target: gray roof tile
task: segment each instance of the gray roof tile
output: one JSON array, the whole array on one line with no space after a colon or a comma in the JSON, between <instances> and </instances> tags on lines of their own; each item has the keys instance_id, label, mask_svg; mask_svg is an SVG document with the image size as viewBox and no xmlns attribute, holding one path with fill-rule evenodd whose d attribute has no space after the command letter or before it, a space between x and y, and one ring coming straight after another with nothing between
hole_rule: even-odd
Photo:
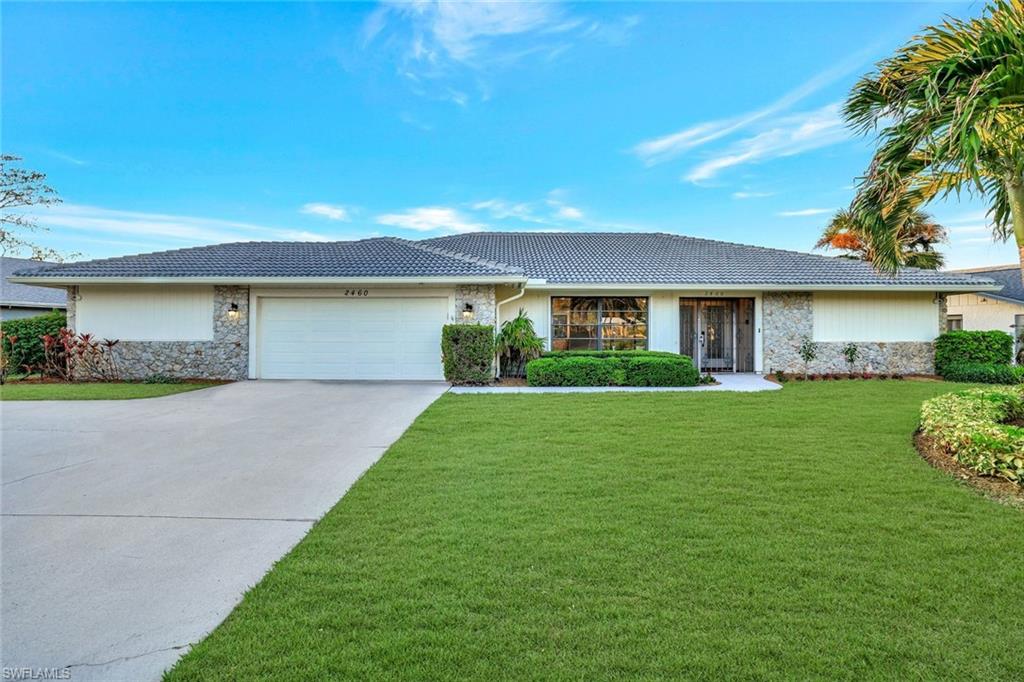
<instances>
[{"instance_id":1,"label":"gray roof tile","mask_svg":"<svg viewBox=\"0 0 1024 682\"><path fill-rule=\"evenodd\" d=\"M53 263L20 258L2 257L0 261L0 304L7 306L38 307L42 310L49 308L66 308L66 291L62 289L13 283L7 281L7 277L13 275L16 271L53 265Z\"/></svg>"},{"instance_id":2,"label":"gray roof tile","mask_svg":"<svg viewBox=\"0 0 1024 682\"><path fill-rule=\"evenodd\" d=\"M733 285L754 284L777 285L881 285L961 286L972 283L987 284L991 281L943 272L905 268L894 278L878 274L870 264L857 260L773 249L663 233L474 233L429 239L421 242L456 252L468 253L521 266L530 278L544 279L553 283L667 283Z\"/></svg>"},{"instance_id":3,"label":"gray roof tile","mask_svg":"<svg viewBox=\"0 0 1024 682\"><path fill-rule=\"evenodd\" d=\"M527 277L560 284L611 283L730 285L832 285L973 286L991 284L993 280L960 274L906 268L893 278L876 273L869 264L859 261L661 233L492 232L474 233L414 241L388 237L346 242L252 242L224 244L51 266L30 274L41 277L99 278L108 277L446 277Z\"/></svg>"},{"instance_id":4,"label":"gray roof tile","mask_svg":"<svg viewBox=\"0 0 1024 682\"><path fill-rule=\"evenodd\" d=\"M973 269L968 272L971 276L988 278L1003 286L1003 289L994 295L986 291L985 295L1024 305L1024 283L1021 278L1021 268L1017 266L1003 267L988 269Z\"/></svg>"},{"instance_id":5,"label":"gray roof tile","mask_svg":"<svg viewBox=\"0 0 1024 682\"><path fill-rule=\"evenodd\" d=\"M212 245L146 254L55 265L31 272L23 271L16 274L44 277L79 277L83 278L122 277L309 277L313 278L482 276L487 277L510 275L521 278L521 270L483 261L478 258L444 253L439 249L400 239L387 237L353 241L325 242L247 242Z\"/></svg>"}]
</instances>

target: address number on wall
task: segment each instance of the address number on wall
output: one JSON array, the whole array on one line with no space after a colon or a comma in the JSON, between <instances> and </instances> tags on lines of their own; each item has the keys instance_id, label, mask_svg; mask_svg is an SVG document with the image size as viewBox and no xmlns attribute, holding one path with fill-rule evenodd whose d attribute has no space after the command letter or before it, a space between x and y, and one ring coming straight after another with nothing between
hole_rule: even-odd
<instances>
[{"instance_id":1,"label":"address number on wall","mask_svg":"<svg viewBox=\"0 0 1024 682\"><path fill-rule=\"evenodd\" d=\"M365 297L369 295L368 289L344 289L344 296L349 297Z\"/></svg>"}]
</instances>

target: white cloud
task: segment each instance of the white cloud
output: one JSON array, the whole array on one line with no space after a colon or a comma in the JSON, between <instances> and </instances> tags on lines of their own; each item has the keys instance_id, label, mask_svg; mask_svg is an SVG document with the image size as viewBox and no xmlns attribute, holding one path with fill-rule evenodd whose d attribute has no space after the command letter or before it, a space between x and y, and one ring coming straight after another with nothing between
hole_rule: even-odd
<instances>
[{"instance_id":1,"label":"white cloud","mask_svg":"<svg viewBox=\"0 0 1024 682\"><path fill-rule=\"evenodd\" d=\"M818 74L764 107L736 116L694 124L673 133L641 142L631 150L649 166L667 161L691 150L745 129L760 121L782 112L823 88L846 76L861 66L870 55L870 51L865 49L847 58L830 68Z\"/></svg>"},{"instance_id":2,"label":"white cloud","mask_svg":"<svg viewBox=\"0 0 1024 682\"><path fill-rule=\"evenodd\" d=\"M137 239L146 238L162 241L170 240L187 244L227 242L251 240L283 240L328 241L328 237L313 232L264 226L241 222L199 217L117 210L76 204L60 204L55 206L39 207L33 213L40 225L53 228L61 228L89 233L128 235Z\"/></svg>"},{"instance_id":3,"label":"white cloud","mask_svg":"<svg viewBox=\"0 0 1024 682\"><path fill-rule=\"evenodd\" d=\"M828 208L809 208L804 209L779 212L777 215L783 217L794 217L813 216L831 213L836 209Z\"/></svg>"},{"instance_id":4,"label":"white cloud","mask_svg":"<svg viewBox=\"0 0 1024 682\"><path fill-rule=\"evenodd\" d=\"M737 140L710 158L693 167L683 176L684 180L695 183L711 179L727 168L789 156L838 143L849 138L849 133L839 112L839 103L833 103L813 111L783 116L766 121L761 131L754 135Z\"/></svg>"},{"instance_id":5,"label":"white cloud","mask_svg":"<svg viewBox=\"0 0 1024 682\"><path fill-rule=\"evenodd\" d=\"M616 21L602 22L572 15L559 3L488 1L470 2L429 0L414 2L385 2L371 13L364 22L361 33L363 48L375 51L378 57L382 50L397 50L398 72L408 80L418 94L466 106L470 99L468 89L476 88L481 99L487 99L489 89L485 78L487 71L506 67L531 57L547 60L555 59L580 39L603 42L612 45L624 45L638 20L635 16ZM437 82L461 81L465 87L436 86Z\"/></svg>"},{"instance_id":6,"label":"white cloud","mask_svg":"<svg viewBox=\"0 0 1024 682\"><path fill-rule=\"evenodd\" d=\"M330 220L339 221L350 221L349 211L345 206L325 203L307 203L300 209L302 213L324 217Z\"/></svg>"},{"instance_id":7,"label":"white cloud","mask_svg":"<svg viewBox=\"0 0 1024 682\"><path fill-rule=\"evenodd\" d=\"M425 232L439 230L458 233L462 233L478 231L486 228L485 224L471 221L463 216L456 210L449 207L430 206L409 209L400 213L391 213L378 215L375 221L379 224L411 230Z\"/></svg>"},{"instance_id":8,"label":"white cloud","mask_svg":"<svg viewBox=\"0 0 1024 682\"><path fill-rule=\"evenodd\" d=\"M557 210L557 215L562 218L573 220L581 220L584 216L583 212L578 208L571 206L562 206Z\"/></svg>"},{"instance_id":9,"label":"white cloud","mask_svg":"<svg viewBox=\"0 0 1024 682\"><path fill-rule=\"evenodd\" d=\"M487 211L491 217L498 220L502 220L512 218L532 222L543 222L541 219L535 216L531 204L523 202L512 202L498 198L476 202L471 205L472 209L479 211Z\"/></svg>"},{"instance_id":10,"label":"white cloud","mask_svg":"<svg viewBox=\"0 0 1024 682\"><path fill-rule=\"evenodd\" d=\"M770 197L776 194L773 192L743 191L738 191L731 194L734 199L741 200Z\"/></svg>"}]
</instances>

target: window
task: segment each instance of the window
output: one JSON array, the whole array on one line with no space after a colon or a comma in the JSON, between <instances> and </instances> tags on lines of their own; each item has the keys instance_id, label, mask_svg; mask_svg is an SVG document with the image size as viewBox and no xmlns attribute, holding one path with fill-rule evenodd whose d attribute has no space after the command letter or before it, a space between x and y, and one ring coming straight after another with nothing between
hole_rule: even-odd
<instances>
[{"instance_id":1,"label":"window","mask_svg":"<svg viewBox=\"0 0 1024 682\"><path fill-rule=\"evenodd\" d=\"M648 301L647 297L553 297L552 301L551 350L642 350L647 348Z\"/></svg>"},{"instance_id":2,"label":"window","mask_svg":"<svg viewBox=\"0 0 1024 682\"><path fill-rule=\"evenodd\" d=\"M947 315L946 331L959 331L963 329L963 315Z\"/></svg>"}]
</instances>

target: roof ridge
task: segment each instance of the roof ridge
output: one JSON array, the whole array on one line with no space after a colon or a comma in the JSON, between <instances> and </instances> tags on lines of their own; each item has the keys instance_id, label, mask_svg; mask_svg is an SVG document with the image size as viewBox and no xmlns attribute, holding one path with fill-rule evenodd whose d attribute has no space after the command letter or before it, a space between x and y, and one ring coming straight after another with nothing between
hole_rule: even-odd
<instances>
[{"instance_id":1,"label":"roof ridge","mask_svg":"<svg viewBox=\"0 0 1024 682\"><path fill-rule=\"evenodd\" d=\"M479 265L511 274L523 274L525 270L521 267L471 254L456 252L428 245L420 241L408 240L395 237L388 237L392 240L424 252L451 258L464 262Z\"/></svg>"}]
</instances>

